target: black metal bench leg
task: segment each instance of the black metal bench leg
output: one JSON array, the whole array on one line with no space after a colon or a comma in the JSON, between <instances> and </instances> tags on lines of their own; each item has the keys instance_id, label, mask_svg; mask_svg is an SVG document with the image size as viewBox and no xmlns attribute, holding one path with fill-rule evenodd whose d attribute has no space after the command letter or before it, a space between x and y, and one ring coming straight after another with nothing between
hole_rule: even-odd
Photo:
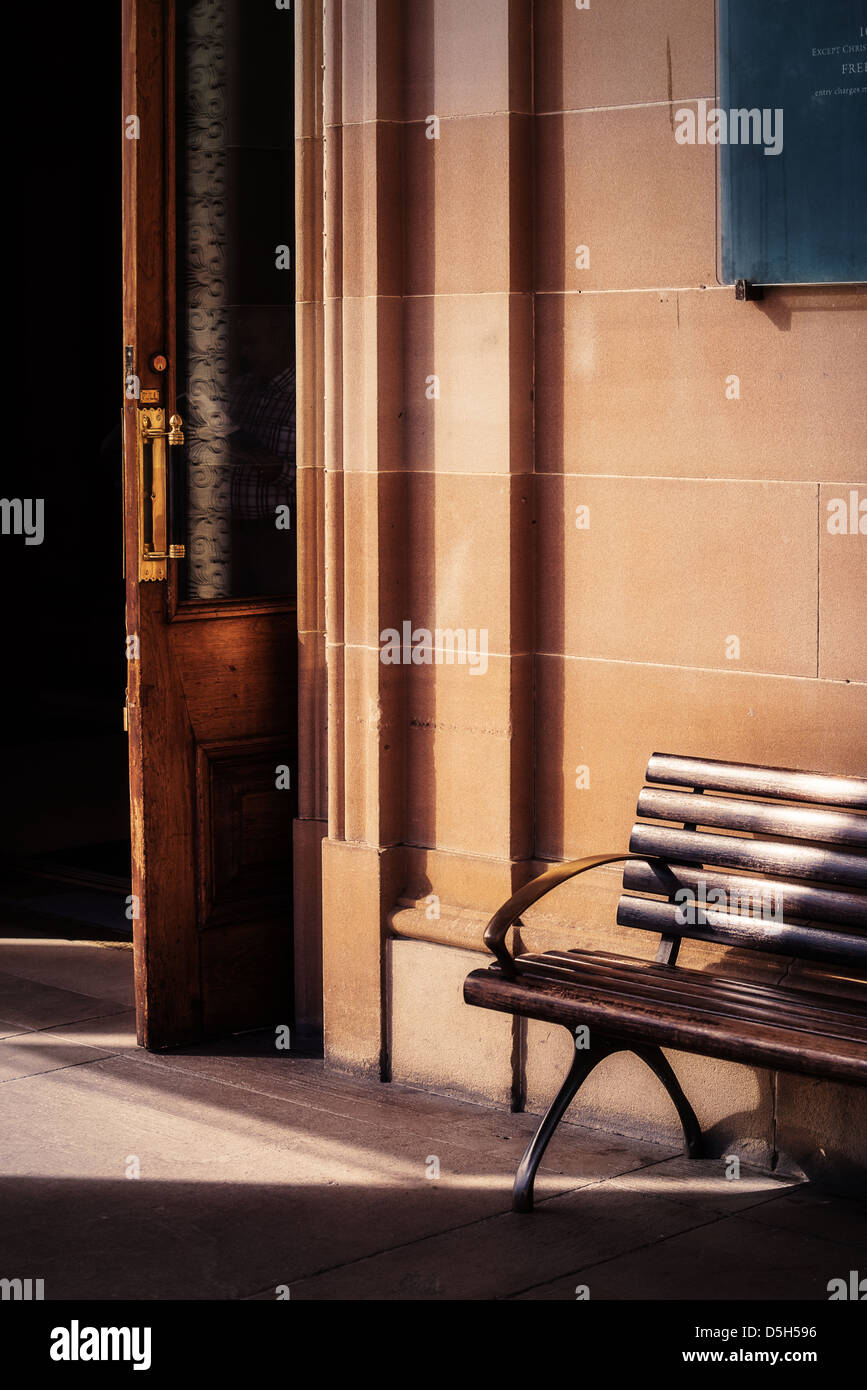
<instances>
[{"instance_id":1,"label":"black metal bench leg","mask_svg":"<svg viewBox=\"0 0 867 1390\"><path fill-rule=\"evenodd\" d=\"M695 1113L682 1089L674 1071L658 1045L648 1045L629 1048L646 1063L663 1084L675 1106L683 1128L687 1157L697 1159L704 1156L704 1144L701 1128Z\"/></svg>"},{"instance_id":2,"label":"black metal bench leg","mask_svg":"<svg viewBox=\"0 0 867 1390\"><path fill-rule=\"evenodd\" d=\"M535 1176L544 1152L557 1127L582 1083L599 1062L617 1048L598 1043L595 1047L585 1050L577 1050L566 1078L531 1141L519 1165L514 1183L512 1207L514 1212L527 1213L533 1210Z\"/></svg>"}]
</instances>

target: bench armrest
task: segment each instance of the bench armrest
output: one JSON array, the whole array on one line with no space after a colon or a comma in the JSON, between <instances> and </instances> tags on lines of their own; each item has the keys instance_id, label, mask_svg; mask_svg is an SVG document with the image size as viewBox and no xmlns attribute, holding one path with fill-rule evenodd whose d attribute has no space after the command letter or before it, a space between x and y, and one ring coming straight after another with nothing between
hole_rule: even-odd
<instances>
[{"instance_id":1,"label":"bench armrest","mask_svg":"<svg viewBox=\"0 0 867 1390\"><path fill-rule=\"evenodd\" d=\"M636 859L660 865L664 862L657 857L630 853L596 855L553 866L521 887L500 907L487 924L484 935L484 943L494 955L505 973L510 976L514 974L514 960L505 945L505 938L509 929L525 910L558 885L577 875L604 864Z\"/></svg>"}]
</instances>

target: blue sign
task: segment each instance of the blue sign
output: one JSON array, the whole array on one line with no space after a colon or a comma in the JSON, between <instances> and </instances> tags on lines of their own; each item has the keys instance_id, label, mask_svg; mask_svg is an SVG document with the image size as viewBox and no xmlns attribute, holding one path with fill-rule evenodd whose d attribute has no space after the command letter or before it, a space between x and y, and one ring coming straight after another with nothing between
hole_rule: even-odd
<instances>
[{"instance_id":1,"label":"blue sign","mask_svg":"<svg viewBox=\"0 0 867 1390\"><path fill-rule=\"evenodd\" d=\"M867 191L864 172L867 149L867 0L719 0L718 105L697 103L695 139L719 146L720 281L727 284L742 279L761 285L867 282Z\"/></svg>"}]
</instances>

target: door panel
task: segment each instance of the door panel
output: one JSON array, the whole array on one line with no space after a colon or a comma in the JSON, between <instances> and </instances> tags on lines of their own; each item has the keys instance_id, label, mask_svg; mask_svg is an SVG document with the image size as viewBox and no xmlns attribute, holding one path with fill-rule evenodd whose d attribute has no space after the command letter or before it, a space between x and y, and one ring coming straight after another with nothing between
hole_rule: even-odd
<instances>
[{"instance_id":1,"label":"door panel","mask_svg":"<svg viewBox=\"0 0 867 1390\"><path fill-rule=\"evenodd\" d=\"M294 341L284 329L277 364L265 347L258 357L247 348L228 353L219 391L206 373L196 379L188 349L190 323L204 321L176 242L180 207L187 225L199 226L199 253L211 262L210 294L231 309L239 281L233 279L207 215L207 192L201 184L193 188L177 156L176 74L190 56L174 42L189 12L220 14L234 23L239 9L233 0L185 5L180 21L172 0L124 0L124 558L127 584L128 710L134 897L139 915L133 920L139 1042L153 1049L292 1018L291 824L296 813L296 612L294 602ZM221 577L212 587L189 581L193 545L202 545L202 510L191 516L190 499L201 494L204 469L215 534L220 531ZM160 501L149 494L158 491L163 458L171 475L166 540L187 546L186 557L143 567L166 578L142 579L141 544L158 541ZM140 445L140 413L148 407L192 419L183 444L166 439ZM256 434L261 416L280 417L279 452L270 456ZM293 277L269 283L286 287L287 303L264 306L291 325ZM202 463L202 434L220 446ZM287 501L281 527L268 512ZM291 62L286 73L287 105L291 107ZM236 238L235 263L248 243ZM202 208L190 207L201 186Z\"/></svg>"}]
</instances>

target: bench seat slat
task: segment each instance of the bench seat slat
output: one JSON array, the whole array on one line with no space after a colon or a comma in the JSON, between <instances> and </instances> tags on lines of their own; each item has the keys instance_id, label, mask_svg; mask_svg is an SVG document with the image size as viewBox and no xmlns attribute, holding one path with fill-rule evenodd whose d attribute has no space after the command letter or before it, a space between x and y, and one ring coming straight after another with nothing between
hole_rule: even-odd
<instances>
[{"instance_id":1,"label":"bench seat slat","mask_svg":"<svg viewBox=\"0 0 867 1390\"><path fill-rule=\"evenodd\" d=\"M670 863L665 871L640 859L626 862L623 875L623 887L630 891L671 896L677 889L687 887L697 894L702 883L706 891L721 889L730 901L753 899L761 905L763 894L780 896L784 920L789 921L793 917L867 929L867 896L799 883L782 882L705 869L698 871L694 865Z\"/></svg>"},{"instance_id":2,"label":"bench seat slat","mask_svg":"<svg viewBox=\"0 0 867 1390\"><path fill-rule=\"evenodd\" d=\"M478 969L470 973L464 983L464 1000L469 1004L531 1017L570 1028L584 1023L602 1035L627 1042L650 1042L714 1057L867 1086L867 1046L850 1038L830 1038L739 1017L701 1014L676 1003L630 997L599 996L593 984L563 983L546 980L510 979L497 970Z\"/></svg>"},{"instance_id":3,"label":"bench seat slat","mask_svg":"<svg viewBox=\"0 0 867 1390\"><path fill-rule=\"evenodd\" d=\"M535 970L540 961L551 973L598 975L629 979L637 975L660 987L684 994L694 993L696 972L682 967L659 966L654 962L636 962L633 958L610 956L606 953L579 951L551 951L540 954L530 954L517 958L516 969L519 975L526 967ZM805 1017L847 1019L847 1026L867 1031L867 994L862 1002L857 998L819 994L799 989L786 989L786 1008ZM701 989L715 998L766 1006L774 1011L779 1009L780 987L722 976L711 976L701 973Z\"/></svg>"},{"instance_id":4,"label":"bench seat slat","mask_svg":"<svg viewBox=\"0 0 867 1390\"><path fill-rule=\"evenodd\" d=\"M648 782L688 787L844 807L851 810L867 811L867 778L840 777L800 770L724 762L655 752L649 760L646 776Z\"/></svg>"},{"instance_id":5,"label":"bench seat slat","mask_svg":"<svg viewBox=\"0 0 867 1390\"><path fill-rule=\"evenodd\" d=\"M582 968L581 963L573 965L544 957L538 958L522 957L518 976L575 983L593 989L601 995L636 997L650 1002L655 1000L685 1005L693 1013L710 1014L724 1017L736 1016L821 1036L858 1040L867 1048L867 1009L858 1020L850 1012L845 1015L805 1010L789 1003L788 997L778 998L773 1004L765 1000L750 1000L746 997L734 998L709 989L643 977L634 972L608 973Z\"/></svg>"},{"instance_id":6,"label":"bench seat slat","mask_svg":"<svg viewBox=\"0 0 867 1390\"><path fill-rule=\"evenodd\" d=\"M747 839L719 834L686 831L667 826L639 823L633 829L629 844L630 852L656 856L666 860L691 861L695 864L773 874L837 886L867 890L867 857L836 849Z\"/></svg>"},{"instance_id":7,"label":"bench seat slat","mask_svg":"<svg viewBox=\"0 0 867 1390\"><path fill-rule=\"evenodd\" d=\"M637 810L639 817L702 825L720 829L817 841L837 845L850 845L867 850L867 818L854 812L746 800L733 797L698 795L646 786L640 793Z\"/></svg>"}]
</instances>

